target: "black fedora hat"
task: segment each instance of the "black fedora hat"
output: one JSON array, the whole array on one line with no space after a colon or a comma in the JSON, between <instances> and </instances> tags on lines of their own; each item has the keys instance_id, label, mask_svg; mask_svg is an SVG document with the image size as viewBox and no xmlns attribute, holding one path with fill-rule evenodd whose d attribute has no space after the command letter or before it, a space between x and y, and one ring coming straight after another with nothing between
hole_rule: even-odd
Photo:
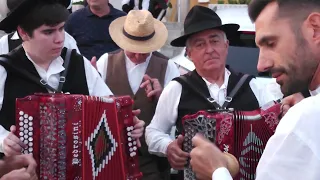
<instances>
[{"instance_id":1,"label":"black fedora hat","mask_svg":"<svg viewBox=\"0 0 320 180\"><path fill-rule=\"evenodd\" d=\"M240 26L237 24L222 24L222 22L219 16L212 10L206 7L197 5L192 8L188 13L185 20L184 25L184 35L181 36L175 39L171 42L171 45L177 47L182 47L186 46L186 42L189 37L194 34L205 30L212 29L219 29L225 32L228 38L228 34L232 33L236 33Z\"/></svg>"},{"instance_id":2,"label":"black fedora hat","mask_svg":"<svg viewBox=\"0 0 320 180\"><path fill-rule=\"evenodd\" d=\"M11 7L10 11L5 19L3 19L0 23L0 30L2 30L8 33L15 31L20 23L21 19L31 12L35 6L36 7L39 4L44 4L59 3L63 5L63 6L67 8L70 4L71 0L20 0L20 2L19 3L15 3L15 7Z\"/></svg>"}]
</instances>

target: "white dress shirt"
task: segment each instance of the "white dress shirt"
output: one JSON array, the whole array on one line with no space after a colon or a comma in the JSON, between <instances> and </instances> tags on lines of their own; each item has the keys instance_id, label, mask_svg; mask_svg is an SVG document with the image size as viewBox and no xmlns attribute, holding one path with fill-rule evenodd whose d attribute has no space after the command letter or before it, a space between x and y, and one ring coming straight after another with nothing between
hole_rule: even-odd
<instances>
[{"instance_id":1,"label":"white dress shirt","mask_svg":"<svg viewBox=\"0 0 320 180\"><path fill-rule=\"evenodd\" d=\"M320 118L320 87L314 91L311 91L312 96L303 100L291 108L281 120L274 135L269 140L257 167L256 176L256 180L320 180L320 143L319 139L320 135L319 129L320 125L319 116ZM219 168L212 174L212 180L233 180L226 168Z\"/></svg>"},{"instance_id":2,"label":"white dress shirt","mask_svg":"<svg viewBox=\"0 0 320 180\"><path fill-rule=\"evenodd\" d=\"M69 49L76 49L79 55L80 53L80 52L77 46L77 44L74 38L66 32L65 31L65 36L64 47L65 47ZM0 55L3 54L7 54L9 52L8 37L8 33L0 38ZM11 40L18 40L19 38L18 34L16 31L11 38Z\"/></svg>"},{"instance_id":3,"label":"white dress shirt","mask_svg":"<svg viewBox=\"0 0 320 180\"><path fill-rule=\"evenodd\" d=\"M150 60L151 56L151 53L150 56L148 56L146 61L142 63L137 65L130 60L127 56L125 56L126 68L128 76L128 80L133 93L135 94L138 90L139 89L141 84ZM178 69L176 65L170 60L168 60L168 63L165 76L164 82L164 86L165 86L174 78L179 76L180 74ZM108 53L104 53L99 59L97 63L97 68L103 79L106 80L107 73L108 59Z\"/></svg>"},{"instance_id":4,"label":"white dress shirt","mask_svg":"<svg viewBox=\"0 0 320 180\"><path fill-rule=\"evenodd\" d=\"M167 146L173 141L172 136L170 136L171 129L176 123L178 112L178 105L180 100L182 88L181 84L175 81L171 81L166 87L163 91L159 99L156 110L155 114L149 126L146 127L146 142L149 148L148 150L151 154L155 154L159 156L166 156ZM252 79L249 83L250 86L259 103L260 106L262 106L273 100L277 100L283 97L277 97L266 88L264 84L259 83L259 79ZM204 79L208 87L211 97L213 98L221 105L224 103L227 92L227 87L230 75L230 71L226 69L224 81L223 85L219 87L217 84L213 84Z\"/></svg>"},{"instance_id":5,"label":"white dress shirt","mask_svg":"<svg viewBox=\"0 0 320 180\"><path fill-rule=\"evenodd\" d=\"M95 96L106 96L113 95L111 91L107 85L105 84L103 80L98 73L95 68L91 65L90 61L85 58L84 59L84 65L87 82L89 93L90 95ZM65 69L63 66L63 59L59 56L57 59L53 60L49 67L47 71L36 64L33 61L26 53L27 56L30 61L34 64L35 68L42 79L43 79L52 87L56 89L58 88L60 76L60 72L61 72ZM3 66L0 66L0 110L1 110L3 102L5 84L7 76L7 72ZM3 140L5 139L9 132L1 126L0 127L0 152L3 152Z\"/></svg>"}]
</instances>

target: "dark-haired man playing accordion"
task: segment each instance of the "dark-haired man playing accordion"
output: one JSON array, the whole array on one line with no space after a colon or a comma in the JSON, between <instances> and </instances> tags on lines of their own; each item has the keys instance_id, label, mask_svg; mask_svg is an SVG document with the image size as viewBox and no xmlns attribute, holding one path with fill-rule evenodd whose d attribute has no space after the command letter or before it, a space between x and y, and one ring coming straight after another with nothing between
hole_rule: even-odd
<instances>
[{"instance_id":1,"label":"dark-haired man playing accordion","mask_svg":"<svg viewBox=\"0 0 320 180\"><path fill-rule=\"evenodd\" d=\"M110 96L112 93L93 66L82 56L77 54L75 50L70 51L63 47L64 39L64 25L69 13L65 7L70 4L70 0L24 0L21 4L10 13L4 20L0 22L0 29L8 32L17 31L23 41L22 45L18 47L8 54L2 56L0 70L0 109L1 107L0 116L1 121L0 132L0 151L9 156L21 154L21 151L24 146L23 142L14 135L15 127L15 109L15 100L35 93L62 92L94 96ZM135 117L134 120L135 125L132 134L132 138L138 138L142 136L144 122ZM139 115L139 110L132 113ZM64 63L68 59L70 63ZM69 59L66 54L70 54ZM69 72L66 74L62 73Z\"/></svg>"}]
</instances>

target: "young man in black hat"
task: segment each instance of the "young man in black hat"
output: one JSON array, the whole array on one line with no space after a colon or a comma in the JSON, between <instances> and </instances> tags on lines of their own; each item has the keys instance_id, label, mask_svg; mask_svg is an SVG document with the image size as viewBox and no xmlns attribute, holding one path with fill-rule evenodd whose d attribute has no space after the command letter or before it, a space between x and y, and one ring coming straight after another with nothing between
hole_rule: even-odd
<instances>
[{"instance_id":1,"label":"young man in black hat","mask_svg":"<svg viewBox=\"0 0 320 180\"><path fill-rule=\"evenodd\" d=\"M215 12L208 8L201 6L194 6L187 15L184 26L184 35L172 41L171 45L179 47L187 46L185 50L197 69L183 76L207 97L211 97L218 105L222 106L227 99L227 95L233 90L243 75L234 71L226 65L226 60L228 52L229 42L227 38L238 30L239 25L235 24L226 24L222 25L221 20ZM163 156L167 156L172 167L181 171L187 162L189 154L181 150L184 137L180 134L176 140L172 140L169 135L169 131L175 124L179 134L182 132L182 123L181 119L188 114L193 114L201 110L209 109L213 108L186 85L178 79L173 79L164 89L160 97L155 114L150 124L146 129L146 141L149 147L149 152ZM258 83L256 79L250 76L245 81L238 93L232 98L230 103L226 108L232 108L243 111L252 111L268 103L282 97L275 97L272 93L267 91L265 87Z\"/></svg>"},{"instance_id":2,"label":"young man in black hat","mask_svg":"<svg viewBox=\"0 0 320 180\"><path fill-rule=\"evenodd\" d=\"M78 94L98 96L107 96L112 95L112 93L93 66L82 56L77 54L75 50L70 51L63 47L64 37L64 25L69 13L64 4L67 0L24 0L20 5L7 16L4 20L0 22L0 29L7 31L11 31L16 30L23 41L22 45L3 57L7 59L2 59L0 69L0 105L1 109L0 114L1 123L0 130L0 151L9 156L19 154L24 144L13 134L15 121L15 99L24 97L35 93L62 92L68 92L72 94ZM144 122L135 118L135 130L132 135L137 138L142 136ZM65 57L68 52L71 52L68 68L64 66ZM61 73L67 72L66 76ZM7 132L10 128L11 133ZM58 89L62 84L62 88ZM24 71L26 73L20 74Z\"/></svg>"},{"instance_id":3,"label":"young man in black hat","mask_svg":"<svg viewBox=\"0 0 320 180\"><path fill-rule=\"evenodd\" d=\"M9 53L12 50L20 45L21 45L22 41L19 36L17 31L13 31L15 32L9 32L0 38L0 55ZM10 11L11 11L20 4L23 0L0 0L0 16L4 19ZM69 49L76 49L79 54L80 54L77 44L74 38L66 32L65 33L64 47L68 48ZM69 7L71 7L71 5L72 1L70 0L69 4L70 3Z\"/></svg>"}]
</instances>

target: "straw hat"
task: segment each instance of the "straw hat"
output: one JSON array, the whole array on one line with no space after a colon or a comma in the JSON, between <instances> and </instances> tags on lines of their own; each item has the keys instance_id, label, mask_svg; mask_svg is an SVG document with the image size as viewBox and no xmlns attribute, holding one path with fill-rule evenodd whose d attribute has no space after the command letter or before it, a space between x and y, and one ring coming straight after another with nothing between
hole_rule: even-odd
<instances>
[{"instance_id":1,"label":"straw hat","mask_svg":"<svg viewBox=\"0 0 320 180\"><path fill-rule=\"evenodd\" d=\"M157 50L161 48L165 43L167 39L168 35L168 31L163 23L158 20L153 18L152 14L146 10L131 10L127 16L122 17L118 18L112 22L109 28L109 32L112 39L118 46L124 50L131 52L138 53L149 53Z\"/></svg>"}]
</instances>

